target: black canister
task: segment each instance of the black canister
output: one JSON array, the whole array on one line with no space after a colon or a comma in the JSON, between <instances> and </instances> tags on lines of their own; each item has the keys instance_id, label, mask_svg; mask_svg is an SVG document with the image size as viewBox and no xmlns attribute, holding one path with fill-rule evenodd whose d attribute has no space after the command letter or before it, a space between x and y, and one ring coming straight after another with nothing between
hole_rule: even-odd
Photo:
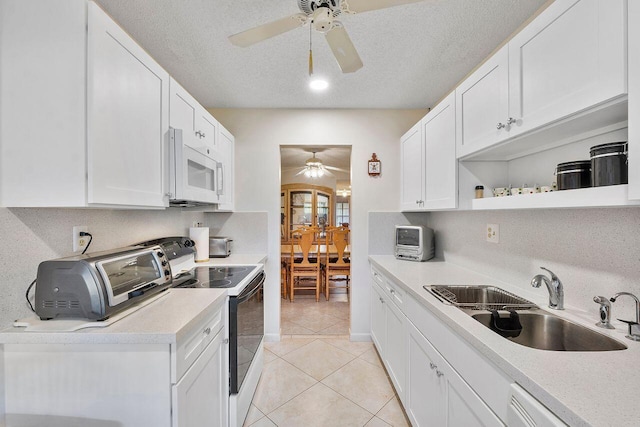
<instances>
[{"instance_id":1,"label":"black canister","mask_svg":"<svg viewBox=\"0 0 640 427\"><path fill-rule=\"evenodd\" d=\"M591 147L590 151L591 161L591 182L593 187L625 184L629 183L628 182L627 142L614 142Z\"/></svg>"},{"instance_id":2,"label":"black canister","mask_svg":"<svg viewBox=\"0 0 640 427\"><path fill-rule=\"evenodd\" d=\"M556 166L557 186L558 190L568 190L573 189L586 188L591 186L591 160L583 160L581 161L576 161L561 163Z\"/></svg>"}]
</instances>

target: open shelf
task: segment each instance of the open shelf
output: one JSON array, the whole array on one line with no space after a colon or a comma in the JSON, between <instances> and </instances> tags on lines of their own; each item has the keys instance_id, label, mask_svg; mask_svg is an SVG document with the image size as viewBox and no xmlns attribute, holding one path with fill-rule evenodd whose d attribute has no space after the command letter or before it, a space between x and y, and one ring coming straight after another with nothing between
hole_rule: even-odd
<instances>
[{"instance_id":1,"label":"open shelf","mask_svg":"<svg viewBox=\"0 0 640 427\"><path fill-rule=\"evenodd\" d=\"M640 206L640 200L628 200L628 185L614 185L616 186L596 187L573 190L569 190L501 197L494 197L472 200L472 210L530 209L541 208L572 208L595 207L607 207Z\"/></svg>"}]
</instances>

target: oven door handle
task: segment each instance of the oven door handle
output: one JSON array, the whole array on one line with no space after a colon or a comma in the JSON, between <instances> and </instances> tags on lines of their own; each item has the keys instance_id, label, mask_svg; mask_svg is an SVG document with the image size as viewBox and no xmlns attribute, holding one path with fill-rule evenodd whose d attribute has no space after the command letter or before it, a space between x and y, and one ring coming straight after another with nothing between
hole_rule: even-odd
<instances>
[{"instance_id":1,"label":"oven door handle","mask_svg":"<svg viewBox=\"0 0 640 427\"><path fill-rule=\"evenodd\" d=\"M250 284L241 294L236 297L237 304L244 302L249 299L256 294L263 285L265 281L265 274L262 270L259 275L254 278Z\"/></svg>"}]
</instances>

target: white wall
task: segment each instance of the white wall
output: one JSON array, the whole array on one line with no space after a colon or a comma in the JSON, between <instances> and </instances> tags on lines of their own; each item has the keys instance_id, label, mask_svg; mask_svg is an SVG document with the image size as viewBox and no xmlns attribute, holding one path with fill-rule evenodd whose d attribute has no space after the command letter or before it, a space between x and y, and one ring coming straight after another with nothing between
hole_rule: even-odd
<instances>
[{"instance_id":1,"label":"white wall","mask_svg":"<svg viewBox=\"0 0 640 427\"><path fill-rule=\"evenodd\" d=\"M271 340L279 339L280 321L280 286L279 282L280 238L280 145L333 145L352 146L352 169L351 173L352 195L352 270L351 331L352 339L369 339L368 233L368 211L396 210L399 203L399 157L398 142L401 135L426 114L426 110L256 110L210 109L211 113L235 135L236 176L235 206L237 211L267 211L269 226L267 276L265 295L265 326L267 338ZM382 175L376 178L368 177L367 163L374 151L382 161Z\"/></svg>"},{"instance_id":2,"label":"white wall","mask_svg":"<svg viewBox=\"0 0 640 427\"><path fill-rule=\"evenodd\" d=\"M593 301L593 296L600 295L608 298L618 291L628 291L640 296L640 208L605 208L599 209L574 209L461 212L431 212L428 224L436 231L436 255L448 261L522 288L523 297L530 292L546 298L548 294L545 287L534 289L530 284L532 277L543 272L539 266L546 267L558 275L564 286L565 304L586 311L595 323L598 318L597 305ZM634 320L635 316L631 298L620 298L613 306L613 317ZM499 224L500 240L498 244L486 242L485 231L487 223Z\"/></svg>"}]
</instances>

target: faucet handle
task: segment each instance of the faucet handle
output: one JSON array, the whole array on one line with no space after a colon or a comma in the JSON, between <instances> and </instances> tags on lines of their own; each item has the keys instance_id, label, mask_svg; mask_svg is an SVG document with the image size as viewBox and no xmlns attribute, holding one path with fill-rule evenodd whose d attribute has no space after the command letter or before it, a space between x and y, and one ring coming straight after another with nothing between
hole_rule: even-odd
<instances>
[{"instance_id":1,"label":"faucet handle","mask_svg":"<svg viewBox=\"0 0 640 427\"><path fill-rule=\"evenodd\" d=\"M555 281L560 282L560 281L557 275L550 270L544 267L540 267L541 269L546 271L550 274L552 281Z\"/></svg>"},{"instance_id":2,"label":"faucet handle","mask_svg":"<svg viewBox=\"0 0 640 427\"><path fill-rule=\"evenodd\" d=\"M617 319L620 321L628 324L628 329L629 333L626 335L626 339L627 338L634 341L640 341L640 324L634 321L630 321L621 319Z\"/></svg>"}]
</instances>

